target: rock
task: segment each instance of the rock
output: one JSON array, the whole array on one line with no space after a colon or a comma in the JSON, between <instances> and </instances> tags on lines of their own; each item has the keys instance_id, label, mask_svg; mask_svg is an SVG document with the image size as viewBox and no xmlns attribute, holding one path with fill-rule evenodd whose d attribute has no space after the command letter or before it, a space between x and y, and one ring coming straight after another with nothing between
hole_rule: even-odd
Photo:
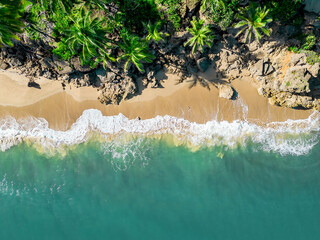
<instances>
[{"instance_id":1,"label":"rock","mask_svg":"<svg viewBox=\"0 0 320 240\"><path fill-rule=\"evenodd\" d=\"M298 54L293 54L291 57L290 63L292 66L301 65L305 64L306 62L306 55L302 53Z\"/></svg>"},{"instance_id":2,"label":"rock","mask_svg":"<svg viewBox=\"0 0 320 240\"><path fill-rule=\"evenodd\" d=\"M81 80L77 81L77 85L81 87L88 86L86 80L84 79L79 79Z\"/></svg>"},{"instance_id":3,"label":"rock","mask_svg":"<svg viewBox=\"0 0 320 240\"><path fill-rule=\"evenodd\" d=\"M63 81L69 81L70 78L69 75L64 75L62 78Z\"/></svg>"},{"instance_id":4,"label":"rock","mask_svg":"<svg viewBox=\"0 0 320 240\"><path fill-rule=\"evenodd\" d=\"M7 60L8 64L12 67L18 67L23 65L23 62L19 59L15 57L14 58L10 58Z\"/></svg>"},{"instance_id":5,"label":"rock","mask_svg":"<svg viewBox=\"0 0 320 240\"><path fill-rule=\"evenodd\" d=\"M268 91L266 91L266 88L260 87L258 89L258 94L262 96L269 97L270 97L270 93L269 95Z\"/></svg>"},{"instance_id":6,"label":"rock","mask_svg":"<svg viewBox=\"0 0 320 240\"><path fill-rule=\"evenodd\" d=\"M298 32L298 30L296 26L291 25L287 25L286 27L285 25L285 29L286 35L290 37L291 36Z\"/></svg>"},{"instance_id":7,"label":"rock","mask_svg":"<svg viewBox=\"0 0 320 240\"><path fill-rule=\"evenodd\" d=\"M48 79L52 79L53 75L50 71L46 70L42 72L42 76Z\"/></svg>"},{"instance_id":8,"label":"rock","mask_svg":"<svg viewBox=\"0 0 320 240\"><path fill-rule=\"evenodd\" d=\"M227 61L231 64L232 64L239 59L239 56L236 54L232 54L228 56L227 57Z\"/></svg>"},{"instance_id":9,"label":"rock","mask_svg":"<svg viewBox=\"0 0 320 240\"><path fill-rule=\"evenodd\" d=\"M98 98L101 103L107 104L111 103L114 104L119 104L121 100L125 99L130 95L134 94L136 91L136 86L131 77L125 76L120 82L116 83L111 81L105 83L100 87L101 91Z\"/></svg>"},{"instance_id":10,"label":"rock","mask_svg":"<svg viewBox=\"0 0 320 240\"><path fill-rule=\"evenodd\" d=\"M91 70L91 69L89 65L85 65L83 66L80 59L81 58L75 57L71 59L71 63L76 71L83 72L81 73L90 72Z\"/></svg>"},{"instance_id":11,"label":"rock","mask_svg":"<svg viewBox=\"0 0 320 240\"><path fill-rule=\"evenodd\" d=\"M5 70L9 68L10 67L9 64L8 64L5 62L1 61L0 64L0 69Z\"/></svg>"},{"instance_id":12,"label":"rock","mask_svg":"<svg viewBox=\"0 0 320 240\"><path fill-rule=\"evenodd\" d=\"M107 69L105 69L101 67L101 68L96 69L95 74L96 72L97 77L101 78L106 76L107 71L105 70Z\"/></svg>"},{"instance_id":13,"label":"rock","mask_svg":"<svg viewBox=\"0 0 320 240\"><path fill-rule=\"evenodd\" d=\"M63 75L67 74L71 74L75 71L70 67L70 65L67 61L61 60L54 60L53 62L55 66L56 71L60 74Z\"/></svg>"},{"instance_id":14,"label":"rock","mask_svg":"<svg viewBox=\"0 0 320 240\"><path fill-rule=\"evenodd\" d=\"M250 43L248 47L249 47L249 51L253 52L257 50L259 47L259 43L258 45L257 41L252 41L254 42Z\"/></svg>"},{"instance_id":15,"label":"rock","mask_svg":"<svg viewBox=\"0 0 320 240\"><path fill-rule=\"evenodd\" d=\"M310 84L313 79L314 79L312 75L308 72L307 68L302 66L297 66L289 69L287 71L283 81L280 87L281 92L282 91L289 92L297 94L305 94L310 92Z\"/></svg>"},{"instance_id":16,"label":"rock","mask_svg":"<svg viewBox=\"0 0 320 240\"><path fill-rule=\"evenodd\" d=\"M320 69L320 65L318 62L316 63L310 67L309 66L308 70L313 77L317 78L319 74Z\"/></svg>"},{"instance_id":17,"label":"rock","mask_svg":"<svg viewBox=\"0 0 320 240\"><path fill-rule=\"evenodd\" d=\"M316 109L319 105L317 100L313 100L313 98L309 96L302 96L293 94L286 92L282 92L280 93L275 95L268 99L270 104L284 107L295 108L300 108L309 109L313 108Z\"/></svg>"},{"instance_id":18,"label":"rock","mask_svg":"<svg viewBox=\"0 0 320 240\"><path fill-rule=\"evenodd\" d=\"M258 76L266 76L271 74L275 70L271 63L269 61L265 61L269 59L264 59L266 60L259 60L253 67L253 73L257 75Z\"/></svg>"},{"instance_id":19,"label":"rock","mask_svg":"<svg viewBox=\"0 0 320 240\"><path fill-rule=\"evenodd\" d=\"M264 63L263 60L260 60L254 65L253 70L257 76L261 76L265 75L263 73L263 67Z\"/></svg>"},{"instance_id":20,"label":"rock","mask_svg":"<svg viewBox=\"0 0 320 240\"><path fill-rule=\"evenodd\" d=\"M271 63L269 62L264 62L264 66L263 64L264 67L263 72L264 76L265 76L269 75L275 71L275 70Z\"/></svg>"},{"instance_id":21,"label":"rock","mask_svg":"<svg viewBox=\"0 0 320 240\"><path fill-rule=\"evenodd\" d=\"M158 82L155 78L151 83L151 88L158 88L159 86L159 80Z\"/></svg>"},{"instance_id":22,"label":"rock","mask_svg":"<svg viewBox=\"0 0 320 240\"><path fill-rule=\"evenodd\" d=\"M192 75L197 74L198 70L194 65L195 64L188 64L186 69L188 74L188 75Z\"/></svg>"},{"instance_id":23,"label":"rock","mask_svg":"<svg viewBox=\"0 0 320 240\"><path fill-rule=\"evenodd\" d=\"M54 66L54 61L53 63L52 59L48 58L44 58L39 61L39 62L41 66L41 67L43 70L48 69L52 69Z\"/></svg>"},{"instance_id":24,"label":"rock","mask_svg":"<svg viewBox=\"0 0 320 240\"><path fill-rule=\"evenodd\" d=\"M236 68L232 68L234 69L230 69L227 73L227 77L228 75L231 79L235 79L239 77L241 72L240 69Z\"/></svg>"},{"instance_id":25,"label":"rock","mask_svg":"<svg viewBox=\"0 0 320 240\"><path fill-rule=\"evenodd\" d=\"M147 74L147 79L150 81L154 78L155 74L155 72L153 71L149 71Z\"/></svg>"},{"instance_id":26,"label":"rock","mask_svg":"<svg viewBox=\"0 0 320 240\"><path fill-rule=\"evenodd\" d=\"M38 88L36 89L41 89L40 85L32 80L30 80L27 85L29 87Z\"/></svg>"},{"instance_id":27,"label":"rock","mask_svg":"<svg viewBox=\"0 0 320 240\"><path fill-rule=\"evenodd\" d=\"M81 86L90 86L92 81L91 77L92 78L93 77L89 74L85 74L83 78L83 79L80 80Z\"/></svg>"},{"instance_id":28,"label":"rock","mask_svg":"<svg viewBox=\"0 0 320 240\"><path fill-rule=\"evenodd\" d=\"M201 58L196 61L198 69L202 72L206 72L210 65L210 62L206 59L208 58Z\"/></svg>"},{"instance_id":29,"label":"rock","mask_svg":"<svg viewBox=\"0 0 320 240\"><path fill-rule=\"evenodd\" d=\"M136 90L136 86L132 79L133 78L131 78L127 76L126 76L124 80L123 81L124 93L122 98L125 99L127 99L128 96L135 94Z\"/></svg>"},{"instance_id":30,"label":"rock","mask_svg":"<svg viewBox=\"0 0 320 240\"><path fill-rule=\"evenodd\" d=\"M150 81L146 78L143 78L141 81L143 86L146 87L148 86L149 82Z\"/></svg>"},{"instance_id":31,"label":"rock","mask_svg":"<svg viewBox=\"0 0 320 240\"><path fill-rule=\"evenodd\" d=\"M181 16L183 16L183 18L189 18L196 14L197 9L200 5L201 4L201 0L182 0L180 12Z\"/></svg>"},{"instance_id":32,"label":"rock","mask_svg":"<svg viewBox=\"0 0 320 240\"><path fill-rule=\"evenodd\" d=\"M96 77L95 82L95 86L98 87L104 82L102 81L105 81L107 71L103 68L98 68L95 72Z\"/></svg>"},{"instance_id":33,"label":"rock","mask_svg":"<svg viewBox=\"0 0 320 240\"><path fill-rule=\"evenodd\" d=\"M106 82L113 82L116 78L116 74L114 72L110 72L110 71L106 73Z\"/></svg>"},{"instance_id":34,"label":"rock","mask_svg":"<svg viewBox=\"0 0 320 240\"><path fill-rule=\"evenodd\" d=\"M232 99L233 95L234 97L234 92L233 88L229 85L219 85L219 97L225 98L228 99Z\"/></svg>"}]
</instances>

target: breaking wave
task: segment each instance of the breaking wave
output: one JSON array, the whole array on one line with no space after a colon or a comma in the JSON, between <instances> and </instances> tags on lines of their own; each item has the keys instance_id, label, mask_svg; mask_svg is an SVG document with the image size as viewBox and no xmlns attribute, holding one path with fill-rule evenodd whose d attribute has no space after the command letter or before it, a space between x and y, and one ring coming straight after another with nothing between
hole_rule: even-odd
<instances>
[{"instance_id":1,"label":"breaking wave","mask_svg":"<svg viewBox=\"0 0 320 240\"><path fill-rule=\"evenodd\" d=\"M6 118L0 120L0 149L4 151L24 141L40 146L45 149L59 149L63 147L82 143L88 140L92 135L98 133L106 142L113 138L113 147L115 146L114 139L121 135L126 134L145 137L157 137L167 135L173 136L180 144L184 144L195 147L224 145L231 148L240 144L245 145L250 142L258 143L258 148L267 151L277 152L283 155L298 155L307 154L318 142L320 119L319 113L315 112L309 118L302 120L288 120L285 122L275 122L262 126L241 120L230 122L213 120L203 124L194 123L187 120L170 116L158 116L152 119L144 120L134 119L130 120L121 114L114 116L103 116L100 110L90 109L84 111L81 117L66 131L57 131L49 128L48 122L44 119L30 118L22 121L18 121L14 118Z\"/></svg>"}]
</instances>

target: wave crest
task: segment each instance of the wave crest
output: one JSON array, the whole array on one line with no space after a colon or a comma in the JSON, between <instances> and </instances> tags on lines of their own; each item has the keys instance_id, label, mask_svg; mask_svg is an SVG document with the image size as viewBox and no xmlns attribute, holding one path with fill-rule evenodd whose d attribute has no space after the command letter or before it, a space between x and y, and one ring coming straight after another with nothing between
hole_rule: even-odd
<instances>
[{"instance_id":1,"label":"wave crest","mask_svg":"<svg viewBox=\"0 0 320 240\"><path fill-rule=\"evenodd\" d=\"M84 111L80 118L66 131L57 131L49 128L48 122L44 119L31 118L19 121L13 118L0 119L0 147L3 152L13 146L25 141L40 145L45 149L50 149L73 145L85 142L89 139L93 132L97 133L106 139L112 138L122 134L131 134L146 137L157 136L167 134L174 136L182 144L187 144L193 146L209 146L224 145L233 147L240 143L244 145L251 141L259 144L259 148L265 151L274 151L284 155L288 154L299 155L308 153L318 142L318 135L320 123L319 113L313 113L309 118L302 120L289 120L285 122L277 122L261 126L244 121L237 120L230 123L225 121L220 122L213 120L203 124L194 123L184 119L168 116L158 116L152 119L142 120L134 119L130 120L121 114L114 116L103 116L99 110L91 109Z\"/></svg>"}]
</instances>

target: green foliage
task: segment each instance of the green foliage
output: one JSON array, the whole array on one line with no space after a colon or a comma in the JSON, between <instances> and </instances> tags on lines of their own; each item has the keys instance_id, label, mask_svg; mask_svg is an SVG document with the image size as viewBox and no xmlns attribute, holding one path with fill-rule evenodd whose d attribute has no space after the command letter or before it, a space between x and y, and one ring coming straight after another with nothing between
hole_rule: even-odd
<instances>
[{"instance_id":1,"label":"green foliage","mask_svg":"<svg viewBox=\"0 0 320 240\"><path fill-rule=\"evenodd\" d=\"M314 47L316 43L316 37L313 35L308 35L305 39L304 44L302 46L303 49L306 50L311 50L313 47L314 49Z\"/></svg>"},{"instance_id":2,"label":"green foliage","mask_svg":"<svg viewBox=\"0 0 320 240\"><path fill-rule=\"evenodd\" d=\"M201 11L205 13L206 17L210 20L211 20L216 24L224 31L230 26L234 19L235 14L239 8L241 0L204 0L202 3L201 7Z\"/></svg>"},{"instance_id":3,"label":"green foliage","mask_svg":"<svg viewBox=\"0 0 320 240\"><path fill-rule=\"evenodd\" d=\"M296 46L292 46L288 47L288 50L294 52L294 53L298 53L300 49Z\"/></svg>"},{"instance_id":4,"label":"green foliage","mask_svg":"<svg viewBox=\"0 0 320 240\"><path fill-rule=\"evenodd\" d=\"M303 0L266 0L265 6L269 9L270 9L270 15L271 15L273 19L282 21L283 22L288 24L292 24L299 25L303 20L303 16L299 13L302 13L300 11L303 7L302 2L303 4Z\"/></svg>"},{"instance_id":5,"label":"green foliage","mask_svg":"<svg viewBox=\"0 0 320 240\"><path fill-rule=\"evenodd\" d=\"M194 17L193 16L193 20L191 22L192 28L187 28L187 30L191 33L193 37L190 38L185 44L185 46L188 45L192 47L192 54L194 54L196 50L198 50L203 51L203 47L207 44L210 48L212 45L212 41L213 43L214 36L209 26L204 24L206 22L203 20L199 20Z\"/></svg>"},{"instance_id":6,"label":"green foliage","mask_svg":"<svg viewBox=\"0 0 320 240\"><path fill-rule=\"evenodd\" d=\"M160 32L159 31L159 30L161 26L161 22L157 22L157 23L153 25L149 22L148 24L144 24L146 29L148 33L147 37L146 35L146 40L149 42L153 41L157 43L162 40L163 40L164 33Z\"/></svg>"},{"instance_id":7,"label":"green foliage","mask_svg":"<svg viewBox=\"0 0 320 240\"><path fill-rule=\"evenodd\" d=\"M160 15L163 19L165 19L171 23L177 31L178 30L179 30L181 22L180 10L181 8L182 3L181 0L155 0L155 2L158 6L159 11Z\"/></svg>"},{"instance_id":8,"label":"green foliage","mask_svg":"<svg viewBox=\"0 0 320 240\"><path fill-rule=\"evenodd\" d=\"M21 1L17 0L0 0L0 47L5 46L3 45L9 46L13 46L12 39L20 40L18 36L17 37L17 33L22 33L24 25L22 23L20 14L19 14L21 6Z\"/></svg>"},{"instance_id":9,"label":"green foliage","mask_svg":"<svg viewBox=\"0 0 320 240\"><path fill-rule=\"evenodd\" d=\"M107 48L110 47L110 43L107 41L106 34L110 31L107 25L105 20L101 17L93 16L92 11L89 11L82 7L82 8L71 16L70 15L71 25L69 28L63 29L59 29L61 30L60 34L63 36L54 53L61 57L65 59L69 59L72 55L79 55L81 60L83 64L91 62L93 57L99 57L103 56L107 59L112 60L107 51ZM67 49L69 50L65 53L63 52Z\"/></svg>"},{"instance_id":10,"label":"green foliage","mask_svg":"<svg viewBox=\"0 0 320 240\"><path fill-rule=\"evenodd\" d=\"M144 28L142 24L149 21L154 22L158 21L160 18L159 11L158 13L157 6L154 0L122 0L120 1L115 1L113 2L118 2L119 10L122 14L121 16L122 16L121 22L123 23L123 26L132 32L134 32L137 34L142 36Z\"/></svg>"},{"instance_id":11,"label":"green foliage","mask_svg":"<svg viewBox=\"0 0 320 240\"><path fill-rule=\"evenodd\" d=\"M211 10L214 10L214 8L219 8L226 9L226 5L224 0L203 0L201 6L201 10L204 11L209 10L207 9Z\"/></svg>"},{"instance_id":12,"label":"green foliage","mask_svg":"<svg viewBox=\"0 0 320 240\"><path fill-rule=\"evenodd\" d=\"M271 22L272 20L273 19L268 16L269 10L266 9L266 7L261 8L261 7L254 3L250 3L248 7L241 10L239 15L238 16L238 17L241 21L234 27L238 28L242 28L238 33L236 36L238 36L244 32L245 32L245 41L246 43L248 39L249 40L249 44L251 42L253 35L258 42L259 42L261 38L263 33L268 36L270 36L270 30L267 26L267 24Z\"/></svg>"},{"instance_id":13,"label":"green foliage","mask_svg":"<svg viewBox=\"0 0 320 240\"><path fill-rule=\"evenodd\" d=\"M307 50L311 50L315 47L317 39L313 32L308 33L310 34L305 34L301 32L297 32L299 33L293 35L292 38L293 38L300 41L301 43L301 45L294 46L290 46L288 49L296 53L300 51Z\"/></svg>"},{"instance_id":14,"label":"green foliage","mask_svg":"<svg viewBox=\"0 0 320 240\"><path fill-rule=\"evenodd\" d=\"M120 49L123 51L123 54L118 57L118 61L122 60L126 60L125 67L125 71L129 70L128 69L129 64L132 63L136 66L139 71L143 73L145 71L143 67L143 62L147 63L151 63L154 58L155 58L153 54L149 52L148 45L148 43L137 36L131 35L127 33L123 33L122 36L123 43L119 44Z\"/></svg>"},{"instance_id":15,"label":"green foliage","mask_svg":"<svg viewBox=\"0 0 320 240\"><path fill-rule=\"evenodd\" d=\"M313 65L316 63L320 63L320 58L319 54L313 51L308 50L304 50L300 52L307 54L305 55L307 56L306 60L308 64Z\"/></svg>"},{"instance_id":16,"label":"green foliage","mask_svg":"<svg viewBox=\"0 0 320 240\"><path fill-rule=\"evenodd\" d=\"M74 2L75 3L77 3L80 1L74 0L33 0L35 1L30 1L34 3L34 5L39 4L42 9L44 9L44 10L54 14L56 11L61 9L62 7L66 12L70 12L73 7Z\"/></svg>"},{"instance_id":17,"label":"green foliage","mask_svg":"<svg viewBox=\"0 0 320 240\"><path fill-rule=\"evenodd\" d=\"M320 64L320 57L318 53L314 51L310 50L299 49L299 48L295 46L293 47L289 47L288 49L289 51L293 51L295 53L304 53L306 56L306 62L311 65L315 65L313 64L318 63Z\"/></svg>"},{"instance_id":18,"label":"green foliage","mask_svg":"<svg viewBox=\"0 0 320 240\"><path fill-rule=\"evenodd\" d=\"M66 60L70 60L73 55L74 57L74 54L67 44L63 38L62 40L58 42L56 47L57 48L53 49L53 53L61 58Z\"/></svg>"},{"instance_id":19,"label":"green foliage","mask_svg":"<svg viewBox=\"0 0 320 240\"><path fill-rule=\"evenodd\" d=\"M36 40L40 40L42 36L41 32L44 32L46 28L46 23L45 12L43 8L40 4L34 4L36 5L32 5L28 11L27 15L25 17L26 21L27 19L28 24L25 29L27 33L29 38Z\"/></svg>"}]
</instances>

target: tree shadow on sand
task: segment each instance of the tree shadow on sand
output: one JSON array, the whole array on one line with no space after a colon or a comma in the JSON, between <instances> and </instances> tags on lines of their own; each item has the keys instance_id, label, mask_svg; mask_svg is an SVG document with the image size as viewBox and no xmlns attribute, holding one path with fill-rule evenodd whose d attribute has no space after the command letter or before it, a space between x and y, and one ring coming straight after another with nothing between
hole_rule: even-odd
<instances>
[{"instance_id":1,"label":"tree shadow on sand","mask_svg":"<svg viewBox=\"0 0 320 240\"><path fill-rule=\"evenodd\" d=\"M229 82L225 80L226 78L225 74L222 72L218 72L216 66L215 62L213 60L213 62L205 73L199 72L194 74L188 79L186 81L189 85L189 89L190 89L198 85L199 85L208 89L210 91L212 87L217 88L222 84L228 84Z\"/></svg>"}]
</instances>

